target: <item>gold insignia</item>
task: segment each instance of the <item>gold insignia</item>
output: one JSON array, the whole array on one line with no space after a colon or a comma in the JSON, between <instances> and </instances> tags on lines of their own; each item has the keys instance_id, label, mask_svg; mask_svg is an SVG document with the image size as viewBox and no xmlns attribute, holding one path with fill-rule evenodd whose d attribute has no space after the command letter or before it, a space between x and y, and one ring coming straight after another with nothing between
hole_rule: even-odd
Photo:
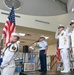
<instances>
[{"instance_id":1,"label":"gold insignia","mask_svg":"<svg viewBox=\"0 0 74 75\"><path fill-rule=\"evenodd\" d=\"M13 45L12 50L16 50L16 47L14 46Z\"/></svg>"},{"instance_id":2,"label":"gold insignia","mask_svg":"<svg viewBox=\"0 0 74 75\"><path fill-rule=\"evenodd\" d=\"M64 38L64 43L65 45L67 41L65 37Z\"/></svg>"}]
</instances>

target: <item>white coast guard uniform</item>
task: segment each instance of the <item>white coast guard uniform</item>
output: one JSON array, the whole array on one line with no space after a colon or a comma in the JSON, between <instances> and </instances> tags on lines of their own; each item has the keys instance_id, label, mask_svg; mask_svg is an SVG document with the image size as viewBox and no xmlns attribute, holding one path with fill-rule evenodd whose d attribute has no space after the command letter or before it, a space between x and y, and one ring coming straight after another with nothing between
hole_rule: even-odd
<instances>
[{"instance_id":1,"label":"white coast guard uniform","mask_svg":"<svg viewBox=\"0 0 74 75\"><path fill-rule=\"evenodd\" d=\"M1 70L1 75L14 75L15 68L15 64L14 60L17 50L18 52L18 47L17 43L12 43L14 44L10 44L6 49L6 50L3 51L3 61L1 65L2 71Z\"/></svg>"},{"instance_id":2,"label":"white coast guard uniform","mask_svg":"<svg viewBox=\"0 0 74 75\"><path fill-rule=\"evenodd\" d=\"M70 33L68 34L71 36L71 40L72 48L73 53L72 54L74 59L74 28L73 31Z\"/></svg>"},{"instance_id":3,"label":"white coast guard uniform","mask_svg":"<svg viewBox=\"0 0 74 75\"><path fill-rule=\"evenodd\" d=\"M70 66L69 53L70 41L68 34L68 33L67 29L66 31L65 30L61 31L62 32L58 35L56 32L55 38L58 39L59 39L59 47L61 55L61 56L63 63L64 71L70 71Z\"/></svg>"}]
</instances>

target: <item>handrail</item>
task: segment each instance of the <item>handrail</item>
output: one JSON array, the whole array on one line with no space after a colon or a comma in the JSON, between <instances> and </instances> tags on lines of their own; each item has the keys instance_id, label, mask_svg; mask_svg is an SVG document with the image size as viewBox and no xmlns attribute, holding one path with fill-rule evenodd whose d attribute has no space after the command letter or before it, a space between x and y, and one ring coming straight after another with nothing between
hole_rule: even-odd
<instances>
[{"instance_id":1,"label":"handrail","mask_svg":"<svg viewBox=\"0 0 74 75\"><path fill-rule=\"evenodd\" d=\"M55 61L52 65L51 67L50 65L50 71L56 63L58 61ZM51 66L51 64L54 60L56 56L57 55L55 55L50 63Z\"/></svg>"},{"instance_id":2,"label":"handrail","mask_svg":"<svg viewBox=\"0 0 74 75\"><path fill-rule=\"evenodd\" d=\"M53 59L51 60L50 64L52 63L55 57L53 57ZM55 55L54 55L55 56Z\"/></svg>"}]
</instances>

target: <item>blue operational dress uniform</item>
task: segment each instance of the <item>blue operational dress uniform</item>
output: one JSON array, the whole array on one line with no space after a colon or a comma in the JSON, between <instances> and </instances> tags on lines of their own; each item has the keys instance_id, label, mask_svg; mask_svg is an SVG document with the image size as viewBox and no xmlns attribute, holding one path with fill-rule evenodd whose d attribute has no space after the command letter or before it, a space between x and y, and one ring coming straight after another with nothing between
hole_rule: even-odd
<instances>
[{"instance_id":1,"label":"blue operational dress uniform","mask_svg":"<svg viewBox=\"0 0 74 75\"><path fill-rule=\"evenodd\" d=\"M1 70L1 75L14 75L15 67L15 60L14 62L15 55L18 50L18 46L17 43L12 43L14 44L11 43L7 48L3 50L3 61L1 65L2 71Z\"/></svg>"},{"instance_id":2,"label":"blue operational dress uniform","mask_svg":"<svg viewBox=\"0 0 74 75\"><path fill-rule=\"evenodd\" d=\"M40 63L41 67L41 71L47 71L47 67L46 56L45 52L47 44L48 43L44 40L42 41L41 41L37 43L41 48L38 50L40 50L39 55Z\"/></svg>"},{"instance_id":3,"label":"blue operational dress uniform","mask_svg":"<svg viewBox=\"0 0 74 75\"><path fill-rule=\"evenodd\" d=\"M59 39L59 47L61 56L63 63L64 70L60 72L64 73L62 72L66 73L70 71L70 64L69 53L70 43L70 39L68 35L68 30L62 30L59 35L56 31L56 33L55 38L58 39ZM63 27L63 25L58 25L61 27Z\"/></svg>"}]
</instances>

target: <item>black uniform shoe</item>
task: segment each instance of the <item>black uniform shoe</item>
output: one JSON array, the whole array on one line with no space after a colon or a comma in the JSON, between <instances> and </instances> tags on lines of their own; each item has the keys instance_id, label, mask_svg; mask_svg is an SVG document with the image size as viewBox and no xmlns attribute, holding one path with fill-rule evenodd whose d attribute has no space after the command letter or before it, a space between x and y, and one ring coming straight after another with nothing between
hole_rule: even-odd
<instances>
[{"instance_id":1,"label":"black uniform shoe","mask_svg":"<svg viewBox=\"0 0 74 75\"><path fill-rule=\"evenodd\" d=\"M38 70L40 72L44 72L42 70Z\"/></svg>"},{"instance_id":2,"label":"black uniform shoe","mask_svg":"<svg viewBox=\"0 0 74 75\"><path fill-rule=\"evenodd\" d=\"M45 71L41 71L44 73L48 72L47 71L46 69Z\"/></svg>"}]
</instances>

